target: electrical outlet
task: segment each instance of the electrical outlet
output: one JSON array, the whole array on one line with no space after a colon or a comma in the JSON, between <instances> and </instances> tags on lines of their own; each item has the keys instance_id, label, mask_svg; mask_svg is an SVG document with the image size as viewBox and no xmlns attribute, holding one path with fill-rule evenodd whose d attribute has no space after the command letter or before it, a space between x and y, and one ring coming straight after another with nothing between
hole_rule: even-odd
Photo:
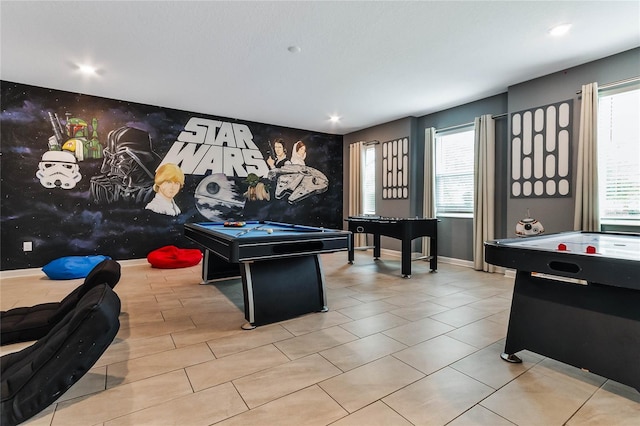
<instances>
[{"instance_id":1,"label":"electrical outlet","mask_svg":"<svg viewBox=\"0 0 640 426\"><path fill-rule=\"evenodd\" d=\"M33 243L30 241L27 241L23 242L23 251L26 252L31 252L33 249Z\"/></svg>"}]
</instances>

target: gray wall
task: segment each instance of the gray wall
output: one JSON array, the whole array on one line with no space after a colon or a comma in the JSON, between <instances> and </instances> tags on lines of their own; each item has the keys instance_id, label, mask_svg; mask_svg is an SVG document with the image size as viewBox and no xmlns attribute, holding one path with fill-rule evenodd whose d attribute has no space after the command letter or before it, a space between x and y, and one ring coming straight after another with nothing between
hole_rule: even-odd
<instances>
[{"instance_id":1,"label":"gray wall","mask_svg":"<svg viewBox=\"0 0 640 426\"><path fill-rule=\"evenodd\" d=\"M420 117L410 117L345 135L344 187L345 217L348 213L349 181L349 144L359 141L378 140L382 142L410 135L410 162L411 166L410 199L398 201L377 200L377 215L399 217L422 216L424 134L427 127L440 129L472 122L475 117L485 114L505 115L496 119L496 238L515 238L515 227L518 221L526 216L528 208L532 217L540 220L548 233L572 230L573 226L574 198L511 199L509 191L509 144L510 125L508 114L573 98L573 132L571 144L572 166L572 175L575 180L575 172L580 110L580 99L576 93L582 85L597 81L600 85L630 78L640 75L640 47L628 51L556 73L510 86L505 93ZM446 257L472 261L472 219L442 218L438 226L438 255ZM392 239L383 239L381 247L393 250L400 250L400 243ZM419 250L419 242L414 242L414 250ZM624 230L638 232L638 228ZM382 187L378 180L377 187Z\"/></svg>"},{"instance_id":2,"label":"gray wall","mask_svg":"<svg viewBox=\"0 0 640 426\"><path fill-rule=\"evenodd\" d=\"M504 218L506 214L506 186L503 181L506 175L507 121L507 93L498 95L421 117L418 126L423 136L422 145L424 150L424 134L426 129L430 127L441 129L473 122L475 118L485 114L495 115L496 133L496 214L495 220L496 238L505 236L504 223ZM473 219L448 217L437 217L440 221L438 225L438 255L463 260L473 261Z\"/></svg>"},{"instance_id":3,"label":"gray wall","mask_svg":"<svg viewBox=\"0 0 640 426\"><path fill-rule=\"evenodd\" d=\"M444 128L472 122L475 117L485 114L499 115L507 112L507 97L505 93L419 118L412 117L373 127L344 136L345 149L344 174L346 180L344 187L345 216L348 215L349 178L349 144L360 141L378 140L382 142L399 138L410 133L413 135L410 140L410 200L382 200L378 193L376 201L377 214L382 216L397 217L423 217L422 209L424 188L423 164L425 131L427 127ZM438 255L447 257L472 261L472 236L473 228L471 219L439 217L438 232ZM506 148L506 116L496 119L496 132L498 143ZM397 240L383 237L381 243L383 249L400 250L402 244ZM499 154L496 177L499 181L506 173L506 161L503 154ZM506 203L502 201L496 215L496 226L499 227L505 214L504 207ZM421 251L421 242L419 238L413 242L413 251ZM498 190L495 196L501 199L506 198L506 191ZM377 158L381 159L381 152L378 144ZM376 186L381 188L381 181L377 179ZM503 188L504 184L499 183L498 188Z\"/></svg>"},{"instance_id":4,"label":"gray wall","mask_svg":"<svg viewBox=\"0 0 640 426\"><path fill-rule=\"evenodd\" d=\"M382 200L381 190L376 192L376 211L377 215L389 217L412 217L416 215L415 208L415 198L416 184L415 179L416 165L414 164L416 157L413 153L414 148L418 142L416 132L417 127L415 118L409 117L349 134L344 136L344 170L346 187L343 192L344 218L348 217L349 195L348 181L349 177L349 144L361 141L369 142L374 141L385 142L404 137L409 137L410 155L410 173L409 190L411 194L408 199L394 200ZM393 250L401 250L401 244L399 240L383 237L381 243L382 247ZM382 159L381 144L376 144L376 158L378 162ZM382 178L379 170L376 174L376 188L382 188ZM421 161L419 167L423 166ZM422 169L419 174L422 175Z\"/></svg>"},{"instance_id":5,"label":"gray wall","mask_svg":"<svg viewBox=\"0 0 640 426\"><path fill-rule=\"evenodd\" d=\"M526 216L528 208L532 217L539 220L545 228L545 233L553 233L573 230L573 222L575 197L574 193L577 162L577 150L579 134L581 99L576 92L580 91L583 84L595 82L601 85L640 76L640 47L622 53L509 87L508 95L509 112L516 112L573 98L573 133L571 143L572 169L572 197L564 198L533 198L529 199L507 198L507 223L515 226L518 220Z\"/></svg>"}]
</instances>

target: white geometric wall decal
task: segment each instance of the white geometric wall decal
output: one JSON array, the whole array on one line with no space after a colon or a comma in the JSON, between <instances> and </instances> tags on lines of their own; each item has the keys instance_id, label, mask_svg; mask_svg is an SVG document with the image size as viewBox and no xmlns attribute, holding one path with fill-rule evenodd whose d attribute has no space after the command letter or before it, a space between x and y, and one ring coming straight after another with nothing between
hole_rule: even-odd
<instances>
[{"instance_id":1,"label":"white geometric wall decal","mask_svg":"<svg viewBox=\"0 0 640 426\"><path fill-rule=\"evenodd\" d=\"M566 197L571 196L570 189L571 175L570 148L572 129L572 107L573 99L514 113L511 114L511 198L548 197Z\"/></svg>"},{"instance_id":2,"label":"white geometric wall decal","mask_svg":"<svg viewBox=\"0 0 640 426\"><path fill-rule=\"evenodd\" d=\"M409 137L405 137L399 139L382 143L382 199L404 199L408 198L409 164L409 159L408 155L409 149Z\"/></svg>"}]
</instances>

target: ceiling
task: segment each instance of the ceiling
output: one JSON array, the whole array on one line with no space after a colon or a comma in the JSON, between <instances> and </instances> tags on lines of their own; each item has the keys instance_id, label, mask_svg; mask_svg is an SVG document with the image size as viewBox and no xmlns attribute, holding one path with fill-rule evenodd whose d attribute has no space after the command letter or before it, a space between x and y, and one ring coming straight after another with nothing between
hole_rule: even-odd
<instances>
[{"instance_id":1,"label":"ceiling","mask_svg":"<svg viewBox=\"0 0 640 426\"><path fill-rule=\"evenodd\" d=\"M504 92L509 86L640 46L640 1L266 1L254 2L232 1L0 1L1 34L0 76L3 80L231 118L342 135L407 116L420 116ZM561 38L552 38L547 31L558 23L572 23L571 33ZM92 78L79 74L78 63L89 63L99 69ZM331 114L342 117L338 123L329 122ZM289 52L289 46L299 46L300 52Z\"/></svg>"}]
</instances>

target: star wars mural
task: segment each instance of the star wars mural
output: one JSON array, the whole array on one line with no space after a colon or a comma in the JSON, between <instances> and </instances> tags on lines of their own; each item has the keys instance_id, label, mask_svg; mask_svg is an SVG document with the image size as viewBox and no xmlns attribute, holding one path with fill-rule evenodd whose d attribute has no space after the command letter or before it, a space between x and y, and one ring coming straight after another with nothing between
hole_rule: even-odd
<instances>
[{"instance_id":1,"label":"star wars mural","mask_svg":"<svg viewBox=\"0 0 640 426\"><path fill-rule=\"evenodd\" d=\"M1 81L0 145L1 149L1 270L39 267L60 256L102 254L119 260L145 258L149 252L164 245L193 246L183 235L183 224L189 222L253 220L268 220L342 229L342 136L326 134L109 99ZM33 252L23 251L23 242L33 243Z\"/></svg>"}]
</instances>

